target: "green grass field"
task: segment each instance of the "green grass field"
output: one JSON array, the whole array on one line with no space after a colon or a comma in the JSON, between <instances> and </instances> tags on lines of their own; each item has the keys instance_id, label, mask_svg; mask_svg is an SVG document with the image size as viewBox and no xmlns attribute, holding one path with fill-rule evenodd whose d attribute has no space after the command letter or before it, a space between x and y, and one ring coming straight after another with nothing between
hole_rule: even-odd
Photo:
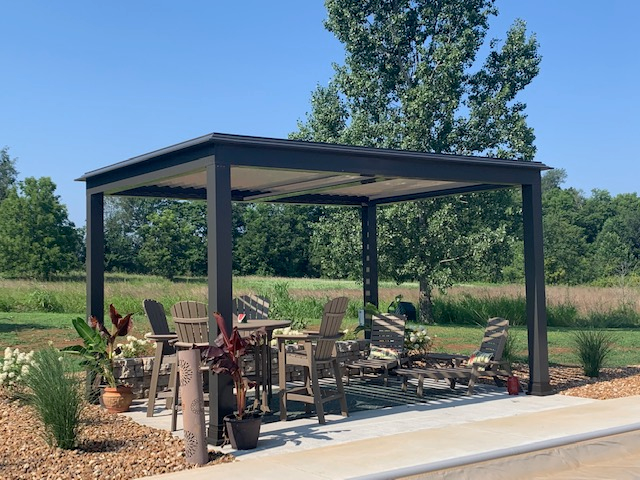
<instances>
[{"instance_id":1,"label":"green grass field","mask_svg":"<svg viewBox=\"0 0 640 480\"><path fill-rule=\"evenodd\" d=\"M55 346L60 347L80 343L70 321L75 315L50 313L26 313L0 312L0 349L3 350L7 347L18 347L22 351L37 349L52 341ZM485 328L478 326L444 325L427 325L428 334L433 338L433 351L468 354L479 347ZM640 330L632 329L608 329L614 340L614 352L606 366L612 367L634 365L640 365ZM549 352L549 360L551 364L577 365L578 361L573 349L573 335L576 330L571 328L550 328L548 332ZM527 351L527 332L525 327L510 327L510 335L515 338L515 352L519 361L526 361ZM134 315L134 336L141 337L150 330L146 319L141 315ZM345 319L343 326L352 331L358 323L355 319Z\"/></svg>"},{"instance_id":2,"label":"green grass field","mask_svg":"<svg viewBox=\"0 0 640 480\"><path fill-rule=\"evenodd\" d=\"M24 280L0 280L0 347L18 347L25 350L37 349L51 341L58 347L79 343L70 321L77 316L84 317L86 287L82 273L52 282L39 282ZM479 346L484 329L476 324L479 317L502 316L516 323L511 329L516 356L525 359L527 355L527 328L517 325L522 323L522 314L516 311L522 303L523 287L516 285L466 285L451 288L446 296L436 295L443 317L448 320L427 327L429 335L434 338L434 351L469 353ZM563 326L549 328L548 336L550 363L577 364L573 343L573 334L578 327L588 323L591 318L605 318L604 322L594 325L600 328L612 324L616 326L634 325L638 318L639 289L625 289L586 287L548 287L547 292L549 318ZM340 295L348 296L351 302L342 326L351 331L357 326L357 309L362 307L362 287L358 282L342 280L269 278L261 277L235 277L234 294L257 293L273 299L279 295L284 318L298 317L312 326L319 321L318 311L327 299ZM141 337L150 330L142 309L142 299L154 298L168 307L179 300L207 301L207 287L205 278L168 280L153 276L108 274L105 283L105 298L122 313L134 312L134 336ZM608 329L614 340L614 353L607 364L611 366L640 365L640 327ZM380 282L380 307L383 312L396 295L403 295L405 300L417 303L417 284L396 285L390 282ZM450 323L453 317L464 324ZM285 297L277 293L285 290Z\"/></svg>"}]
</instances>

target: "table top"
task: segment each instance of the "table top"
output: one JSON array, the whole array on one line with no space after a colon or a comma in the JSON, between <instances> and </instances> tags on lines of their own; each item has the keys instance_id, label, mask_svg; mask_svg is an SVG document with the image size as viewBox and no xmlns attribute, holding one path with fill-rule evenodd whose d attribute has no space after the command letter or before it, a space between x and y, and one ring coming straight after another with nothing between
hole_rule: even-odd
<instances>
[{"instance_id":1,"label":"table top","mask_svg":"<svg viewBox=\"0 0 640 480\"><path fill-rule=\"evenodd\" d=\"M290 326L291 321L287 320L258 319L249 319L242 323L239 323L235 321L233 322L233 326L238 328L239 331L248 330L254 330L263 326L269 333L278 328L284 328Z\"/></svg>"}]
</instances>

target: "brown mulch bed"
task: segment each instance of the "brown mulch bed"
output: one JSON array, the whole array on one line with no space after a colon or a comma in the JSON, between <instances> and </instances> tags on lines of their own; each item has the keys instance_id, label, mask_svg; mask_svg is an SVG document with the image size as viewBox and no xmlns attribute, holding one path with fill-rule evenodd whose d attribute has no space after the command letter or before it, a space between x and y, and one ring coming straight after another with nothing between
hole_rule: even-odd
<instances>
[{"instance_id":1,"label":"brown mulch bed","mask_svg":"<svg viewBox=\"0 0 640 480\"><path fill-rule=\"evenodd\" d=\"M39 427L30 409L11 399L7 394L0 391L0 479L97 479L104 480L136 478L194 468L185 462L183 441L171 435L168 431L155 429L137 424L125 416L108 414L96 406L89 406L85 412L78 447L74 450L65 450L49 447L41 437ZM602 369L600 377L596 379L585 377L580 367L558 366L550 367L551 384L555 393L596 399L606 399L636 395L640 395L640 366ZM232 455L210 452L210 464L235 461ZM526 365L516 365L513 372L526 382L528 375Z\"/></svg>"}]
</instances>

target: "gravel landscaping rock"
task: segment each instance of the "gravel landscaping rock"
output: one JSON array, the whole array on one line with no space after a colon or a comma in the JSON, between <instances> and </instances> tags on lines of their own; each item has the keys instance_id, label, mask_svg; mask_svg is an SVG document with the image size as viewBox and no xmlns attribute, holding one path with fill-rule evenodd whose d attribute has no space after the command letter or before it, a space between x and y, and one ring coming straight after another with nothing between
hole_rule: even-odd
<instances>
[{"instance_id":1,"label":"gravel landscaping rock","mask_svg":"<svg viewBox=\"0 0 640 480\"><path fill-rule=\"evenodd\" d=\"M185 462L183 441L171 435L168 431L155 429L137 424L125 416L109 414L97 406L88 406L85 412L77 450L65 450L49 447L41 437L39 426L31 410L0 391L0 480L25 479L97 479L104 480L131 479L194 468ZM550 367L551 383L556 393L596 399L607 399L640 394L640 366L622 368L605 368L598 379L586 378L578 367ZM235 461L232 455L210 452L209 464ZM524 382L528 377L527 366L517 365L513 371Z\"/></svg>"},{"instance_id":2,"label":"gravel landscaping rock","mask_svg":"<svg viewBox=\"0 0 640 480\"><path fill-rule=\"evenodd\" d=\"M90 406L85 410L77 450L66 450L49 447L41 436L39 425L30 408L0 392L0 479L6 480L15 479L79 479L124 480L194 468L185 462L183 441L173 436L167 431L141 426L124 416L106 413L98 406ZM211 452L209 464L234 461L234 456Z\"/></svg>"}]
</instances>

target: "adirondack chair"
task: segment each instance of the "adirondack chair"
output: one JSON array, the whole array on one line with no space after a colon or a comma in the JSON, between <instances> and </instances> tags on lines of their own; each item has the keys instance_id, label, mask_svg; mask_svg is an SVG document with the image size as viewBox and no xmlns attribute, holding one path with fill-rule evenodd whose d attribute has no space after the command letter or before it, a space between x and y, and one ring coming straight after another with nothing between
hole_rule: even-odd
<instances>
[{"instance_id":1,"label":"adirondack chair","mask_svg":"<svg viewBox=\"0 0 640 480\"><path fill-rule=\"evenodd\" d=\"M175 304L171 307L171 312L176 330L177 339L176 346L178 350L182 344L185 349L187 345L200 344L208 344L208 314L206 304L194 301L182 301ZM171 431L175 431L177 426L177 416L179 405L179 373L178 371L176 386L172 391L173 397ZM206 366L201 369L203 373L207 371Z\"/></svg>"},{"instance_id":2,"label":"adirondack chair","mask_svg":"<svg viewBox=\"0 0 640 480\"><path fill-rule=\"evenodd\" d=\"M402 315L388 314L380 314L372 316L370 347L370 353L368 358L356 360L345 365L348 381L353 370L357 371L362 376L369 371L375 374L381 374L385 385L388 384L389 371L400 366L407 364L411 361L405 352L404 345L406 317Z\"/></svg>"},{"instance_id":3,"label":"adirondack chair","mask_svg":"<svg viewBox=\"0 0 640 480\"><path fill-rule=\"evenodd\" d=\"M475 362L473 358L467 357L466 363L460 363L460 356L451 356L456 359L457 366L442 368L425 368L397 369L396 374L402 377L402 390L407 391L408 378L417 378L418 383L417 390L417 396L423 396L423 384L425 378L449 381L451 388L455 388L456 382L460 380L468 380L468 387L467 394L471 395L477 379L482 376L489 376L495 378L499 376L510 377L512 373L509 362L502 358L508 334L508 320L496 317L488 320L483 340L479 349L473 357L486 359L481 362Z\"/></svg>"},{"instance_id":4,"label":"adirondack chair","mask_svg":"<svg viewBox=\"0 0 640 480\"><path fill-rule=\"evenodd\" d=\"M242 295L244 296L237 297L233 299L232 310L234 320L237 319L239 314L244 314L246 320L261 319L269 319L269 313L270 303L268 299L264 297L255 295Z\"/></svg>"},{"instance_id":5,"label":"adirondack chair","mask_svg":"<svg viewBox=\"0 0 640 480\"><path fill-rule=\"evenodd\" d=\"M280 419L284 421L287 417L287 400L298 401L307 404L306 411L310 410L310 405L315 405L319 424L325 424L324 404L337 398L340 402L342 416L348 416L347 404L335 347L335 341L341 337L340 330L341 323L346 311L348 301L347 297L339 297L328 302L325 306L319 332L300 335L276 335L279 353ZM301 366L304 373L304 385L287 387L286 378L286 365ZM319 380L321 371L330 367L335 379L336 389L320 388ZM296 340L302 343L303 349L288 353L286 344L287 340Z\"/></svg>"},{"instance_id":6,"label":"adirondack chair","mask_svg":"<svg viewBox=\"0 0 640 480\"><path fill-rule=\"evenodd\" d=\"M175 344L177 350L188 348L195 344L201 346L205 346L209 344L208 333L208 317L196 318L182 318L174 316L173 320L176 328L177 340ZM180 384L178 371L178 380L176 383L176 387L173 391L173 403L172 410L171 431L175 431L177 426L177 416L179 405L179 396ZM203 374L209 370L206 366L202 366L201 371Z\"/></svg>"},{"instance_id":7,"label":"adirondack chair","mask_svg":"<svg viewBox=\"0 0 640 480\"><path fill-rule=\"evenodd\" d=\"M145 299L143 302L143 309L151 325L152 333L145 336L148 339L156 342L156 348L150 386L146 417L153 417L156 398L166 398L166 408L172 408L173 400L173 391L175 390L177 375L177 362L175 349L170 343L178 339L177 335L169 330L167 319L162 304L152 299ZM158 392L158 383L160 368L163 363L170 363L170 370L169 385L167 390L162 392Z\"/></svg>"},{"instance_id":8,"label":"adirondack chair","mask_svg":"<svg viewBox=\"0 0 640 480\"><path fill-rule=\"evenodd\" d=\"M200 302L192 301L181 301L171 306L171 316L181 318L203 318L208 316L206 304Z\"/></svg>"}]
</instances>

